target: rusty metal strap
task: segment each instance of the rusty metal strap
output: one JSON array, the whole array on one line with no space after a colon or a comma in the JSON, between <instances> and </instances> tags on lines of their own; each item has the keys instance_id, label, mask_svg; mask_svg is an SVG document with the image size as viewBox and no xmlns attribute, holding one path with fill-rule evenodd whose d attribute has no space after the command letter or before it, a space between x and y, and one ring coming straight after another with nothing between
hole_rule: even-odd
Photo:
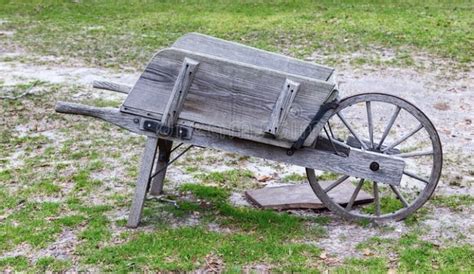
<instances>
[{"instance_id":1,"label":"rusty metal strap","mask_svg":"<svg viewBox=\"0 0 474 274\"><path fill-rule=\"evenodd\" d=\"M302 148L306 140L309 136L315 127L326 113L328 110L332 109L336 109L339 105L339 101L336 99L332 101L324 104L320 106L320 108L316 114L312 119L304 131L299 137L292 145L290 149L288 149L287 154L290 156L292 156L296 150Z\"/></svg>"}]
</instances>

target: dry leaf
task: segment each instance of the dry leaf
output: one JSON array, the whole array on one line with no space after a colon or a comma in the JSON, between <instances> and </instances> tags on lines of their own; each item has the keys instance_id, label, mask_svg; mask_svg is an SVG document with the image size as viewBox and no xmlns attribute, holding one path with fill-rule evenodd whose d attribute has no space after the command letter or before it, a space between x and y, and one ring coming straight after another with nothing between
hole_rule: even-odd
<instances>
[{"instance_id":1,"label":"dry leaf","mask_svg":"<svg viewBox=\"0 0 474 274\"><path fill-rule=\"evenodd\" d=\"M267 175L261 175L263 176L258 176L257 179L258 182L265 182L270 180L274 177Z\"/></svg>"},{"instance_id":2,"label":"dry leaf","mask_svg":"<svg viewBox=\"0 0 474 274\"><path fill-rule=\"evenodd\" d=\"M369 249L365 249L364 248L363 253L365 256L370 256L374 255L372 251Z\"/></svg>"}]
</instances>

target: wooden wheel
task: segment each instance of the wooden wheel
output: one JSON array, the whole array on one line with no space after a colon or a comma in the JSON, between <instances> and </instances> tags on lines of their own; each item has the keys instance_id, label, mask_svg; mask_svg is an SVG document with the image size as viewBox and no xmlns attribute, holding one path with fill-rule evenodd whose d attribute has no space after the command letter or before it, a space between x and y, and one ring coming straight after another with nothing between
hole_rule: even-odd
<instances>
[{"instance_id":1,"label":"wooden wheel","mask_svg":"<svg viewBox=\"0 0 474 274\"><path fill-rule=\"evenodd\" d=\"M344 146L349 146L353 149L361 149L402 158L406 163L401 183L397 186L374 182L361 178L355 178L342 174L337 175L336 181L324 188L318 181L314 169L306 169L309 182L316 195L328 208L346 219L379 221L390 220L401 220L421 207L430 197L435 189L441 174L442 164L442 149L440 140L436 130L431 122L424 113L412 104L398 97L386 94L372 93L352 96L341 100L339 106L328 119L322 131L322 136ZM343 184L353 184L354 191L346 204L339 204L334 201L332 196ZM369 193L373 196L373 200L370 204L357 205L357 197L362 190Z\"/></svg>"}]
</instances>

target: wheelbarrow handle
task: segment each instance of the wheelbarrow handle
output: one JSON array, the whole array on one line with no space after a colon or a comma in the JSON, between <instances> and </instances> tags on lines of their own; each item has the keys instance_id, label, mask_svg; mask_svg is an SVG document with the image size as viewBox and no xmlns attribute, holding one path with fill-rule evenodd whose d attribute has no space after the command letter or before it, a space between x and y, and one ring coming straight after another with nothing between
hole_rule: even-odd
<instances>
[{"instance_id":1,"label":"wheelbarrow handle","mask_svg":"<svg viewBox=\"0 0 474 274\"><path fill-rule=\"evenodd\" d=\"M126 85L120 84L115 83L106 81L93 81L93 88L106 90L118 92L119 93L128 94L132 88L132 87Z\"/></svg>"},{"instance_id":2,"label":"wheelbarrow handle","mask_svg":"<svg viewBox=\"0 0 474 274\"><path fill-rule=\"evenodd\" d=\"M88 116L100 119L120 127L141 135L153 135L140 129L139 124L139 119L137 116L121 112L118 108L97 107L74 103L58 101L55 107L55 111L59 113L73 114L78 115Z\"/></svg>"}]
</instances>

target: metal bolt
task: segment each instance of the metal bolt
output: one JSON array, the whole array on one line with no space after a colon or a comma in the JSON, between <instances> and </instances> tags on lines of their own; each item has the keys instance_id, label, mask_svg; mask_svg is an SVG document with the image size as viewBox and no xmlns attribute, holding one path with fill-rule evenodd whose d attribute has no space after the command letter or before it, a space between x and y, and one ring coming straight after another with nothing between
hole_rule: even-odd
<instances>
[{"instance_id":1,"label":"metal bolt","mask_svg":"<svg viewBox=\"0 0 474 274\"><path fill-rule=\"evenodd\" d=\"M376 162L372 162L370 165L370 169L375 172L376 170L377 172L380 168L379 164Z\"/></svg>"},{"instance_id":2,"label":"metal bolt","mask_svg":"<svg viewBox=\"0 0 474 274\"><path fill-rule=\"evenodd\" d=\"M133 121L134 123L138 124L139 123L139 119L138 118L134 118Z\"/></svg>"}]
</instances>

